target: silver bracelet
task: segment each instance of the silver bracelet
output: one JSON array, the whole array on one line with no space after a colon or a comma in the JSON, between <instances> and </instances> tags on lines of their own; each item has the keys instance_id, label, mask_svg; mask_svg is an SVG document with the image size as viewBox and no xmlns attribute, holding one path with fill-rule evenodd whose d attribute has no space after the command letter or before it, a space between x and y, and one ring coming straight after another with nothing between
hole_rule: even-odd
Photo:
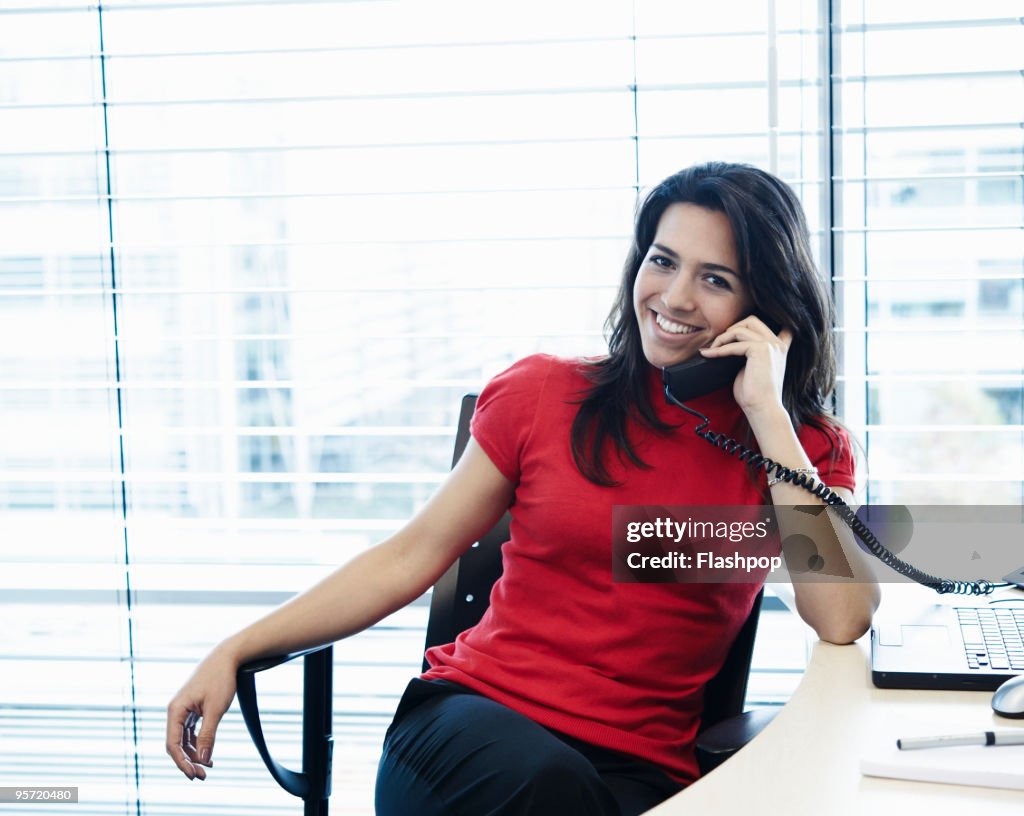
<instances>
[{"instance_id":1,"label":"silver bracelet","mask_svg":"<svg viewBox=\"0 0 1024 816\"><path fill-rule=\"evenodd\" d=\"M790 474L804 474L817 477L818 475L818 469L813 467L811 468L791 468L787 469ZM769 488L784 481L783 477L776 475L768 479L767 485Z\"/></svg>"}]
</instances>

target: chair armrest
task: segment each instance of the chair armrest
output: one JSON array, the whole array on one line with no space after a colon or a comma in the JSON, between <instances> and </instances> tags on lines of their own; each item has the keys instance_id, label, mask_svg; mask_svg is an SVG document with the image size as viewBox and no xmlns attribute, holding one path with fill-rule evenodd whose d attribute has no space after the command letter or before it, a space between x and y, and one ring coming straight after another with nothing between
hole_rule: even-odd
<instances>
[{"instance_id":1,"label":"chair armrest","mask_svg":"<svg viewBox=\"0 0 1024 816\"><path fill-rule=\"evenodd\" d=\"M288 793L308 801L328 800L331 788L331 769L333 742L332 729L332 687L333 647L328 645L313 649L255 660L241 666L237 673L237 696L245 724L261 758L271 775ZM302 772L298 772L284 767L271 756L263 733L256 693L255 674L300 657L304 657L303 730Z\"/></svg>"},{"instance_id":2,"label":"chair armrest","mask_svg":"<svg viewBox=\"0 0 1024 816\"><path fill-rule=\"evenodd\" d=\"M777 714L777 709L759 709L746 712L726 719L710 727L699 734L696 747L697 760L702 774L706 774L733 755L760 733Z\"/></svg>"}]
</instances>

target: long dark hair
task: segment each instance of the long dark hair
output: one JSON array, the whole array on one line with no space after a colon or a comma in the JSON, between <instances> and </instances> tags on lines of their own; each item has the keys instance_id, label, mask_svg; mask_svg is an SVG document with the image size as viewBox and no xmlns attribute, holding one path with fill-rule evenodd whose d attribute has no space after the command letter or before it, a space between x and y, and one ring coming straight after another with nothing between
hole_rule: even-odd
<instances>
[{"instance_id":1,"label":"long dark hair","mask_svg":"<svg viewBox=\"0 0 1024 816\"><path fill-rule=\"evenodd\" d=\"M609 356L584 366L583 372L591 384L581 399L571 432L571 449L576 466L587 479L601 485L614 485L605 461L607 443L611 440L619 456L640 467L647 467L633 447L627 433L627 420L631 417L664 434L674 427L658 419L650 398L650 366L644 354L633 302L633 287L665 209L674 203L688 203L725 214L731 224L740 270L754 305L754 310L771 328L788 327L794 336L788 352L783 390L783 404L795 428L808 423L827 431L826 402L834 386L836 371L832 301L818 274L810 253L808 228L799 200L787 185L769 173L749 165L715 162L689 167L665 179L648 194L638 208L632 244L625 263L620 288L606 322Z\"/></svg>"}]
</instances>

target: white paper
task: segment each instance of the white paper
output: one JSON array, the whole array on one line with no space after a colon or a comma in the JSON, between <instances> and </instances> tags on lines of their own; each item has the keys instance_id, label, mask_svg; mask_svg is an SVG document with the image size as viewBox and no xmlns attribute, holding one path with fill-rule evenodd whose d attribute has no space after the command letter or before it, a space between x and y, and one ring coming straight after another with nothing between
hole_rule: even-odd
<instances>
[{"instance_id":1,"label":"white paper","mask_svg":"<svg viewBox=\"0 0 1024 816\"><path fill-rule=\"evenodd\" d=\"M963 746L908 750L898 750L895 744L896 738L892 737L883 743L879 742L870 753L865 754L860 761L862 775L952 784L1024 790L1024 745L1004 746Z\"/></svg>"}]
</instances>

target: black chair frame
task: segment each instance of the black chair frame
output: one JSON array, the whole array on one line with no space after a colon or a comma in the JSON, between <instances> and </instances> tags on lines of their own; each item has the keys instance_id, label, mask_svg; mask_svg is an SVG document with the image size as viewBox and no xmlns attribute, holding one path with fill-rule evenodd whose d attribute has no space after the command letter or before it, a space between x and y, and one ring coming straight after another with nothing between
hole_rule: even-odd
<instances>
[{"instance_id":1,"label":"black chair frame","mask_svg":"<svg viewBox=\"0 0 1024 816\"><path fill-rule=\"evenodd\" d=\"M237 696L245 724L261 758L273 778L289 793L304 800L304 816L327 816L331 785L333 750L333 646L327 646L249 662L241 667L237 674ZM303 733L302 772L297 772L284 767L271 756L263 733L254 678L259 673L300 657L304 658L302 729Z\"/></svg>"}]
</instances>

